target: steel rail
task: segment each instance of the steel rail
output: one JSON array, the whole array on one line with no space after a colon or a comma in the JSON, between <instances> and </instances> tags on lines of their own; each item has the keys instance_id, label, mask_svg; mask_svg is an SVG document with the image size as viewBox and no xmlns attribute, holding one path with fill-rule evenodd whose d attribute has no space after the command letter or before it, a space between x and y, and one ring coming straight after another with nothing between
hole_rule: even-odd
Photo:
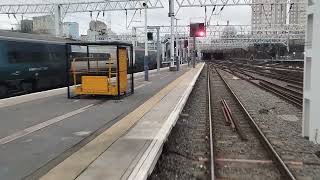
<instances>
[{"instance_id":1,"label":"steel rail","mask_svg":"<svg viewBox=\"0 0 320 180\"><path fill-rule=\"evenodd\" d=\"M303 86L303 82L302 82L299 80L287 77L283 75L279 74L278 75L270 73L257 71L253 70L245 69L241 69L242 71L246 71L267 77L272 78L283 81L287 81L286 82L298 85Z\"/></svg>"},{"instance_id":2,"label":"steel rail","mask_svg":"<svg viewBox=\"0 0 320 180\"><path fill-rule=\"evenodd\" d=\"M235 70L234 72L231 72L228 73L235 74L233 73L236 72L250 78L259 80L259 83L256 83L250 80L250 79L239 77L241 78L256 86L272 93L280 97L301 108L302 106L302 97L300 98L286 92L285 87L282 87L282 90L277 89L276 87L271 87L276 85L270 82L266 81L262 79L257 78L242 71ZM263 83L269 83L269 85Z\"/></svg>"},{"instance_id":3,"label":"steel rail","mask_svg":"<svg viewBox=\"0 0 320 180\"><path fill-rule=\"evenodd\" d=\"M252 75L248 74L244 71L237 69L233 69L233 71L228 67L222 67L226 68L228 69L221 69L221 70L229 73L239 77L240 78L260 88L270 92L286 100L296 106L300 108L302 108L302 94L298 94L301 96L299 97L297 96L292 94L292 92L299 93L297 92L280 86L265 80L258 78L257 78ZM259 82L254 82L251 80L259 80ZM246 78L242 77L243 74L245 76L249 78ZM241 74L241 76L238 75Z\"/></svg>"},{"instance_id":4,"label":"steel rail","mask_svg":"<svg viewBox=\"0 0 320 180\"><path fill-rule=\"evenodd\" d=\"M231 123L231 124L233 131L236 131L241 139L244 141L247 141L248 140L246 136L241 129L239 123L233 116L230 108L225 99L222 99L221 102L223 105L223 112Z\"/></svg>"},{"instance_id":5,"label":"steel rail","mask_svg":"<svg viewBox=\"0 0 320 180\"><path fill-rule=\"evenodd\" d=\"M303 95L301 92L290 89L276 84L264 79L255 77L255 76L249 74L245 71L244 70L240 70L236 68L237 69L232 69L235 71L239 73L254 79L256 79L260 81L265 84L268 84L269 85L287 92L298 98L301 97L301 100ZM257 73L253 71L249 73L258 74L259 76L259 73ZM290 82L283 80L279 80L282 81L283 81L287 83L291 83ZM269 78L274 79L278 80L278 79L270 77L266 77Z\"/></svg>"},{"instance_id":6,"label":"steel rail","mask_svg":"<svg viewBox=\"0 0 320 180\"><path fill-rule=\"evenodd\" d=\"M211 97L211 89L210 76L209 67L207 70L207 77L208 83L207 81L208 95L208 117L209 121L210 145L210 162L211 180L213 180L215 179L214 162L213 142L213 133L212 124L212 120Z\"/></svg>"},{"instance_id":7,"label":"steel rail","mask_svg":"<svg viewBox=\"0 0 320 180\"><path fill-rule=\"evenodd\" d=\"M262 84L258 84L252 83L259 87L276 95L288 101L294 105L296 105L296 106L301 108L302 106L302 100L301 100L294 98L283 92L279 91L274 88L270 86L267 86Z\"/></svg>"},{"instance_id":8,"label":"steel rail","mask_svg":"<svg viewBox=\"0 0 320 180\"><path fill-rule=\"evenodd\" d=\"M296 95L286 88L281 86L279 86L276 84L270 83L263 81L259 81L259 84L263 86L265 86L285 96L291 99L292 100L299 102L301 102L301 105L303 100L303 96L302 94Z\"/></svg>"},{"instance_id":9,"label":"steel rail","mask_svg":"<svg viewBox=\"0 0 320 180\"><path fill-rule=\"evenodd\" d=\"M290 95L294 96L292 97L301 98L302 100L303 94L301 91L299 91L288 88L284 86L281 86L275 83L269 81L263 80L262 82L269 85L274 86L274 87L284 91L290 93Z\"/></svg>"},{"instance_id":10,"label":"steel rail","mask_svg":"<svg viewBox=\"0 0 320 180\"><path fill-rule=\"evenodd\" d=\"M227 88L231 93L241 107L243 111L247 116L250 120L250 123L254 129L255 129L262 140L262 141L268 149L271 154L276 161L278 167L280 171L280 172L285 179L292 180L296 180L295 176L293 174L285 163L272 145L271 143L261 130L258 125L251 116L248 111L244 106L238 97L217 69L215 67L215 69L219 76L227 87Z\"/></svg>"}]
</instances>

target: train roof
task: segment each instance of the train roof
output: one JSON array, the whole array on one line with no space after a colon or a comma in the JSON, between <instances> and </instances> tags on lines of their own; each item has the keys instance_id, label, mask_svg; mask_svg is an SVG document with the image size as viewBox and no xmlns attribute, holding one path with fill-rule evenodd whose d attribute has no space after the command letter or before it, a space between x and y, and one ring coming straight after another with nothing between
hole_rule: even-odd
<instances>
[{"instance_id":1,"label":"train roof","mask_svg":"<svg viewBox=\"0 0 320 180\"><path fill-rule=\"evenodd\" d=\"M12 40L23 41L32 41L52 43L65 43L78 42L75 40L73 40L56 37L52 35L37 34L25 33L9 31L4 30L0 30L0 39Z\"/></svg>"},{"instance_id":2,"label":"train roof","mask_svg":"<svg viewBox=\"0 0 320 180\"><path fill-rule=\"evenodd\" d=\"M132 44L124 42L116 41L102 41L92 42L80 41L78 42L70 42L67 44L72 45L78 45L82 46L85 45L83 46L88 45L105 45L120 46L132 46Z\"/></svg>"},{"instance_id":3,"label":"train roof","mask_svg":"<svg viewBox=\"0 0 320 180\"><path fill-rule=\"evenodd\" d=\"M26 33L16 32L5 30L0 30L0 40L5 40L20 41L37 42L46 43L65 44L67 43L73 45L111 45L128 46L132 46L130 45L132 44L123 42L115 41L102 41L94 42L75 40L62 38L56 37L52 35L46 34L36 34Z\"/></svg>"}]
</instances>

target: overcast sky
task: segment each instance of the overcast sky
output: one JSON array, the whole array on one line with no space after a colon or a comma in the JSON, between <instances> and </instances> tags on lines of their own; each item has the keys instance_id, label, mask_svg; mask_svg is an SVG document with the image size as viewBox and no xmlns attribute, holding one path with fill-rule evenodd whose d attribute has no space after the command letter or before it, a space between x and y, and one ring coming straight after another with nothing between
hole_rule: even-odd
<instances>
[{"instance_id":1,"label":"overcast sky","mask_svg":"<svg viewBox=\"0 0 320 180\"><path fill-rule=\"evenodd\" d=\"M229 19L230 24L243 25L250 25L251 15L251 10L249 6L226 6L220 13L220 7L215 9L214 14L211 18L211 24L225 24ZM113 31L119 34L129 32L127 33L131 33L132 26L143 26L144 16L143 11L137 11L134 20L135 22L131 24L129 28L126 28L126 18L125 11L112 11L105 13L105 17L103 17L101 12L97 20L106 22L110 14L111 25L112 31ZM148 10L148 25L170 25L170 20L168 16L168 5L167 0L163 0L164 5L165 7L161 9L152 9ZM178 23L181 25L187 25L190 21L201 21L201 19L204 19L204 8L181 8L178 13L176 17L181 20ZM98 12L94 12L92 18L90 17L90 13L79 13L67 14L63 21L65 22L69 21L78 22L80 27L80 34L86 34L88 27L89 22L96 19L97 13ZM19 22L11 15L10 18L6 15L0 15L0 29L10 29ZM133 15L134 11L128 11L127 21L128 25ZM209 20L213 7L207 7L207 16ZM28 18L31 19L32 15L24 15L24 19ZM21 15L16 15L17 20L21 20ZM175 7L175 12L177 9L177 4Z\"/></svg>"}]
</instances>

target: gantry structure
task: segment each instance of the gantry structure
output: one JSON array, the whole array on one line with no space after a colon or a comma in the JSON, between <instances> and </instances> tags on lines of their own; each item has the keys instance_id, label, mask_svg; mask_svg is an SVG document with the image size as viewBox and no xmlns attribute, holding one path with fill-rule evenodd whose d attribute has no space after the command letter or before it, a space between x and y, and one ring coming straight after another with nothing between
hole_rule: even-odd
<instances>
[{"instance_id":1,"label":"gantry structure","mask_svg":"<svg viewBox=\"0 0 320 180\"><path fill-rule=\"evenodd\" d=\"M253 29L251 25L211 25L207 24L207 37L197 39L201 48L206 49L214 48L219 49L224 48L243 47L247 47L253 44L276 43L287 45L289 41L294 39L303 40L305 36L305 24L260 24ZM61 20L64 15L68 13L91 12L95 12L130 10L139 10L147 8L149 9L164 8L162 0L47 0L43 1L37 0L30 0L26 3L21 0L16 0L8 5L8 1L0 0L0 14L51 14L55 15L55 24L57 36L61 31ZM179 8L195 7L226 6L250 6L253 8L261 5L260 1L254 0L175 0L176 4ZM102 41L109 40L126 41L130 42L135 41L145 41L146 37L144 27L133 27L133 32L131 36L127 34L123 35L102 36L98 36L97 40ZM172 33L172 26L159 26L161 40L172 39L167 35ZM176 36L188 38L189 33L189 26L175 26ZM279 1L269 0L265 0L263 5L280 4L292 5L293 0L285 0ZM297 4L304 4L306 1L293 1ZM173 2L174 0L169 0Z\"/></svg>"},{"instance_id":2,"label":"gantry structure","mask_svg":"<svg viewBox=\"0 0 320 180\"><path fill-rule=\"evenodd\" d=\"M224 6L260 6L261 4L262 3L256 0L176 0L178 7L192 7L219 6L217 7ZM291 4L292 2L292 0L275 1L273 0L265 0L267 1L263 2L264 5L279 4ZM295 2L295 4L304 4L306 3L302 0L299 2Z\"/></svg>"},{"instance_id":3,"label":"gantry structure","mask_svg":"<svg viewBox=\"0 0 320 180\"><path fill-rule=\"evenodd\" d=\"M62 20L64 16L68 13L91 12L119 11L124 10L122 11L134 10L163 8L162 0L44 0L30 0L27 2L21 0L17 0L13 2L8 3L7 1L1 0L0 3L0 14L16 15L17 14L50 14L54 15L55 25L55 31L57 36L61 35L62 24Z\"/></svg>"},{"instance_id":4,"label":"gantry structure","mask_svg":"<svg viewBox=\"0 0 320 180\"><path fill-rule=\"evenodd\" d=\"M44 14L55 13L56 6L60 7L62 12L66 13L89 12L94 12L101 11L99 12L108 11L131 10L144 9L144 3L146 3L149 9L162 8L164 7L161 0L52 0L40 1L42 0L24 1L20 0L8 3L8 1L0 1L0 14Z\"/></svg>"},{"instance_id":5,"label":"gantry structure","mask_svg":"<svg viewBox=\"0 0 320 180\"><path fill-rule=\"evenodd\" d=\"M252 29L251 25L206 25L206 37L196 39L201 49L214 49L237 48L245 48L254 44L282 44L287 46L290 40L304 40L305 36L305 32L304 25L294 24L289 24L285 25L279 24L277 25L273 25L272 29L267 27L270 25L261 25L257 28ZM176 32L178 32L176 36L180 39L189 39L190 28L187 24L187 26L178 25L180 26L176 26ZM162 42L166 41L169 37L170 30L170 26L158 26L160 29L160 34ZM137 41L144 41L143 36L144 30L143 32L144 27L133 27L135 33L132 37ZM148 30L152 32L152 29ZM132 41L129 38L128 41Z\"/></svg>"}]
</instances>

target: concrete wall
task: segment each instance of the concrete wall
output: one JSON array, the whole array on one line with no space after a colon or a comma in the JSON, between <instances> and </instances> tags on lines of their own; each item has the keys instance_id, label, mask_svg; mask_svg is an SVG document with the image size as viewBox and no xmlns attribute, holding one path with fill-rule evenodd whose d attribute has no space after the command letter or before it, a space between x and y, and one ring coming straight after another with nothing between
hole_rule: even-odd
<instances>
[{"instance_id":1,"label":"concrete wall","mask_svg":"<svg viewBox=\"0 0 320 180\"><path fill-rule=\"evenodd\" d=\"M320 0L309 0L308 3L307 17L308 15L307 28L306 43L305 50L306 54L305 58L304 79L304 92L303 115L303 136L308 138L315 143L320 143L320 84L319 80L320 76L320 39Z\"/></svg>"}]
</instances>

